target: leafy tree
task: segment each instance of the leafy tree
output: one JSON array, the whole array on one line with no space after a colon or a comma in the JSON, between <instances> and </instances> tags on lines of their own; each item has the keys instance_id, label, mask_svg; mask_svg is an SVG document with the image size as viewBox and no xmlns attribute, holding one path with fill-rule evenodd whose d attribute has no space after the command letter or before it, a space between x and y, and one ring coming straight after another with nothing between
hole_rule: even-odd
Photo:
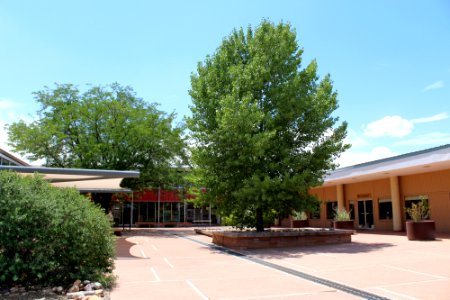
<instances>
[{"instance_id":1,"label":"leafy tree","mask_svg":"<svg viewBox=\"0 0 450 300\"><path fill-rule=\"evenodd\" d=\"M301 70L301 56L303 51L297 44L295 31L286 23L275 24L264 20L256 29L234 30L222 43L212 56L207 56L204 62L198 64L197 73L191 76L192 116L186 120L192 136L192 157L200 184L208 188L208 193L201 194L204 200L212 200L223 215L232 217L236 225L255 227L259 231L264 230L264 216L271 219L277 215L289 215L293 209L301 211L314 206L316 200L308 194L308 189L321 184L323 176L336 166L334 162L336 157L348 148L343 141L346 135L346 123L337 124L338 118L331 115L338 107L336 95L329 74L320 81L317 72L317 64L314 60Z\"/></svg>"},{"instance_id":2,"label":"leafy tree","mask_svg":"<svg viewBox=\"0 0 450 300\"><path fill-rule=\"evenodd\" d=\"M183 126L172 126L175 117L174 113L166 114L158 110L155 104L149 104L137 96L131 88L114 83L106 87L92 86L85 92L80 92L78 88L71 84L57 84L54 89L46 88L34 93L36 101L41 104L37 120L29 124L22 121L8 125L10 144L15 150L33 160L45 159L45 166L97 169L113 169L118 170L137 169L141 171L141 182L158 182L167 181L174 173L170 171L184 160Z\"/></svg>"}]
</instances>

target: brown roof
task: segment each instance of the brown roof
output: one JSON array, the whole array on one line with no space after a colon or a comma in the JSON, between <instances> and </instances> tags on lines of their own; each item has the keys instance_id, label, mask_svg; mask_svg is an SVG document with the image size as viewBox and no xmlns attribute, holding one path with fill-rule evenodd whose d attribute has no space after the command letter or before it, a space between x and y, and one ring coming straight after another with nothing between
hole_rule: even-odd
<instances>
[{"instance_id":1,"label":"brown roof","mask_svg":"<svg viewBox=\"0 0 450 300\"><path fill-rule=\"evenodd\" d=\"M18 165L25 166L29 166L31 165L18 158L6 151L0 148L0 154L1 154L6 157L12 161L16 162Z\"/></svg>"}]
</instances>

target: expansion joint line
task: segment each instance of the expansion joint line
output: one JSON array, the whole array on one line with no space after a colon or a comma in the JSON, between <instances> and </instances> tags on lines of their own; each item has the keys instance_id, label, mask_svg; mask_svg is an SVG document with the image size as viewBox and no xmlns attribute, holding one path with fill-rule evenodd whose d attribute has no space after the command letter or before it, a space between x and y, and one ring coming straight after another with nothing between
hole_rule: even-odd
<instances>
[{"instance_id":1,"label":"expansion joint line","mask_svg":"<svg viewBox=\"0 0 450 300\"><path fill-rule=\"evenodd\" d=\"M311 275L307 273L296 270L269 262L265 261L261 259L246 255L237 251L226 248L218 245L214 245L185 236L177 234L173 234L178 237L197 243L212 249L247 260L294 276L319 284L336 289L349 294L359 297L363 299L376 300L389 300L389 298L384 297L358 289L336 282L315 276Z\"/></svg>"}]
</instances>

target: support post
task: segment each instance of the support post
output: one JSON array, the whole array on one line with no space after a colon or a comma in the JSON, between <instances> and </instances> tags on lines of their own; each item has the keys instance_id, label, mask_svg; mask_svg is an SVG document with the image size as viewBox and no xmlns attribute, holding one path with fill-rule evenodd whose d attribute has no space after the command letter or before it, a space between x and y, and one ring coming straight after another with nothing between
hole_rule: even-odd
<instances>
[{"instance_id":1,"label":"support post","mask_svg":"<svg viewBox=\"0 0 450 300\"><path fill-rule=\"evenodd\" d=\"M211 208L211 202L210 200L209 207L209 226L211 226L211 215L212 217Z\"/></svg>"},{"instance_id":2,"label":"support post","mask_svg":"<svg viewBox=\"0 0 450 300\"><path fill-rule=\"evenodd\" d=\"M158 193L157 202L158 200L157 205L157 225L159 228L160 224L160 186L158 186Z\"/></svg>"},{"instance_id":3,"label":"support post","mask_svg":"<svg viewBox=\"0 0 450 300\"><path fill-rule=\"evenodd\" d=\"M183 207L184 211L184 220L183 218L184 223L186 223L186 219L187 209L186 200L184 200L184 209Z\"/></svg>"},{"instance_id":4,"label":"support post","mask_svg":"<svg viewBox=\"0 0 450 300\"><path fill-rule=\"evenodd\" d=\"M125 226L124 221L124 201L122 198L121 203L121 216L122 228L124 231Z\"/></svg>"},{"instance_id":5,"label":"support post","mask_svg":"<svg viewBox=\"0 0 450 300\"><path fill-rule=\"evenodd\" d=\"M344 188L343 184L340 184L336 186L337 191L337 195L338 209L339 210L345 209L344 192Z\"/></svg>"},{"instance_id":6,"label":"support post","mask_svg":"<svg viewBox=\"0 0 450 300\"><path fill-rule=\"evenodd\" d=\"M400 194L398 176L391 176L390 179L391 198L392 204L392 214L393 230L396 231L402 231L401 211Z\"/></svg>"},{"instance_id":7,"label":"support post","mask_svg":"<svg viewBox=\"0 0 450 300\"><path fill-rule=\"evenodd\" d=\"M134 200L134 196L132 192L131 195L131 203L130 216L130 220L129 229L131 229L133 222L133 214Z\"/></svg>"}]
</instances>

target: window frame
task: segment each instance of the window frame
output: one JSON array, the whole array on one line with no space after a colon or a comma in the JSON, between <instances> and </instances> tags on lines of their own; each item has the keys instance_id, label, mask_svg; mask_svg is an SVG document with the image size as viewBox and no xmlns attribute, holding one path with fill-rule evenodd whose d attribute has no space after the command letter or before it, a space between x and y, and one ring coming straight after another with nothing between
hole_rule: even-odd
<instances>
[{"instance_id":1,"label":"window frame","mask_svg":"<svg viewBox=\"0 0 450 300\"><path fill-rule=\"evenodd\" d=\"M335 211L336 207L337 209L338 202L336 201L330 200L326 202L326 216L327 220L331 220L334 219ZM331 213L331 217L330 219L330 215ZM331 205L331 207L328 206Z\"/></svg>"},{"instance_id":2,"label":"window frame","mask_svg":"<svg viewBox=\"0 0 450 300\"><path fill-rule=\"evenodd\" d=\"M392 206L392 199L390 198L379 198L378 201L378 219L382 221L392 220L393 209ZM387 210L383 215L382 217L382 213L381 204L384 204L389 203L390 205L390 209ZM385 208L384 210L386 210Z\"/></svg>"}]
</instances>

